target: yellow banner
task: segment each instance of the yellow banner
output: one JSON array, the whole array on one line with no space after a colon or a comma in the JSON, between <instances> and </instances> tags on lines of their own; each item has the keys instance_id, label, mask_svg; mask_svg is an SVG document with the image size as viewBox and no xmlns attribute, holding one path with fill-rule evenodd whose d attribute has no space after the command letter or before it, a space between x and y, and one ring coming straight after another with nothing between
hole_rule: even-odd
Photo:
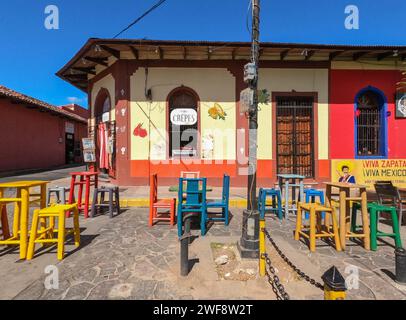
<instances>
[{"instance_id":1,"label":"yellow banner","mask_svg":"<svg viewBox=\"0 0 406 320\"><path fill-rule=\"evenodd\" d=\"M372 189L374 184L377 181L392 181L395 186L402 188L406 188L406 160L402 159L384 160L353 160L332 160L332 175L333 181L346 180L352 180L351 177L355 178L355 183L365 185Z\"/></svg>"}]
</instances>

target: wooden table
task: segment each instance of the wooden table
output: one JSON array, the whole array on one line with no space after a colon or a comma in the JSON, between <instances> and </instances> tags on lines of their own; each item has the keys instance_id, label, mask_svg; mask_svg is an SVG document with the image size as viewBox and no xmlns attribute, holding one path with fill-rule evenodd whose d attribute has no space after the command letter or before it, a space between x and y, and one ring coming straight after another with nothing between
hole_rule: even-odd
<instances>
[{"instance_id":1,"label":"wooden table","mask_svg":"<svg viewBox=\"0 0 406 320\"><path fill-rule=\"evenodd\" d=\"M339 189L339 206L340 214L339 216L340 238L342 249L344 250L346 246L346 238L364 238L364 246L366 250L370 250L370 230L368 213L367 192L367 186L354 184L334 182L330 182L326 184L326 197L327 205L331 207L333 206L333 200L332 198L333 194L332 189L335 188ZM361 203L361 209L363 225L363 234L357 234L351 233L351 201L357 201ZM351 197L351 190L358 190L360 193L360 197Z\"/></svg>"},{"instance_id":2,"label":"wooden table","mask_svg":"<svg viewBox=\"0 0 406 320\"><path fill-rule=\"evenodd\" d=\"M283 199L285 197L285 217L287 220L290 211L297 211L297 205L295 209L293 206L294 203L297 204L295 191L298 186L300 191L299 196L300 200L304 200L304 182L305 176L293 174L277 174L279 187L281 191ZM289 205L290 191L292 188L292 206L290 207Z\"/></svg>"},{"instance_id":3,"label":"wooden table","mask_svg":"<svg viewBox=\"0 0 406 320\"><path fill-rule=\"evenodd\" d=\"M78 198L77 202L79 211L83 211L86 219L89 217L90 191L90 187L93 186L96 188L98 187L98 178L99 172L89 171L91 172L74 172L70 173L71 177L71 183L69 199L69 204L73 204L75 200L75 186L79 186L78 194ZM84 205L82 200L83 192L83 187L85 187L85 194ZM79 177L79 181L75 181L77 177Z\"/></svg>"},{"instance_id":4,"label":"wooden table","mask_svg":"<svg viewBox=\"0 0 406 320\"><path fill-rule=\"evenodd\" d=\"M0 241L0 245L20 245L20 259L22 260L26 258L28 245L29 213L30 206L33 204L38 203L41 210L46 207L46 190L48 181L17 181L15 182L4 183L0 184L0 200L13 203L16 203L14 213L13 234L7 240ZM6 189L16 189L16 196L13 198L8 198L4 197ZM31 193L30 189L35 188L36 187L40 187L40 193L38 194ZM30 198L34 196L34 200Z\"/></svg>"}]
</instances>

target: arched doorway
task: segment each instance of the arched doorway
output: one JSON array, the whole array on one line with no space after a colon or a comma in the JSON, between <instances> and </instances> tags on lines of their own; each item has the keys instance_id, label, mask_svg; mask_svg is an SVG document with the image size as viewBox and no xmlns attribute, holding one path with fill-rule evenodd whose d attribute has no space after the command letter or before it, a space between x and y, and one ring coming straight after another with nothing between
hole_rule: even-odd
<instances>
[{"instance_id":1,"label":"arched doorway","mask_svg":"<svg viewBox=\"0 0 406 320\"><path fill-rule=\"evenodd\" d=\"M96 147L97 167L101 172L109 175L110 177L115 178L116 172L116 122L111 119L111 112L112 106L110 94L107 89L101 89L97 96L95 104L95 112L94 116L95 120L95 135Z\"/></svg>"},{"instance_id":2,"label":"arched doorway","mask_svg":"<svg viewBox=\"0 0 406 320\"><path fill-rule=\"evenodd\" d=\"M199 117L199 97L192 89L185 87L181 87L172 91L167 98L168 103L169 119L168 129L169 135L169 158L186 157L198 158L199 154Z\"/></svg>"}]
</instances>

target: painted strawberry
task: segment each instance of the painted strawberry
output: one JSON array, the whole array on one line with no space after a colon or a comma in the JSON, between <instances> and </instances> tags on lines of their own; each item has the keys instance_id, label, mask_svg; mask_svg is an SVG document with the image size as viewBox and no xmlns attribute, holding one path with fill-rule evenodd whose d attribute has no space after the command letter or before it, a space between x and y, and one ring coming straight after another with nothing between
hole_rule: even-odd
<instances>
[{"instance_id":1,"label":"painted strawberry","mask_svg":"<svg viewBox=\"0 0 406 320\"><path fill-rule=\"evenodd\" d=\"M143 123L141 123L135 128L134 132L134 136L138 136L139 137L144 138L148 136L148 134L147 130L142 127L143 125Z\"/></svg>"}]
</instances>

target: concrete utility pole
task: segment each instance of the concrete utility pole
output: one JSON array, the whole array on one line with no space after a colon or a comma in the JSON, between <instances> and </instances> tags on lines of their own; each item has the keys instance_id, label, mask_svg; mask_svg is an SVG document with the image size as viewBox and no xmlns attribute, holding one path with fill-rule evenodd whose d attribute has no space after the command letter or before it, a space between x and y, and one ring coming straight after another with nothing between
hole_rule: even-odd
<instances>
[{"instance_id":1,"label":"concrete utility pole","mask_svg":"<svg viewBox=\"0 0 406 320\"><path fill-rule=\"evenodd\" d=\"M250 89L253 91L253 103L249 109L249 162L248 185L248 191L247 195L248 205L243 217L243 228L241 241L239 245L241 256L244 258L259 258L259 214L257 210L257 198L256 194L257 182L257 140L258 118L258 80L259 60L260 46L259 42L260 18L260 0L252 0L253 13L252 30L252 55L251 62L255 71L255 78L249 82Z\"/></svg>"}]
</instances>

